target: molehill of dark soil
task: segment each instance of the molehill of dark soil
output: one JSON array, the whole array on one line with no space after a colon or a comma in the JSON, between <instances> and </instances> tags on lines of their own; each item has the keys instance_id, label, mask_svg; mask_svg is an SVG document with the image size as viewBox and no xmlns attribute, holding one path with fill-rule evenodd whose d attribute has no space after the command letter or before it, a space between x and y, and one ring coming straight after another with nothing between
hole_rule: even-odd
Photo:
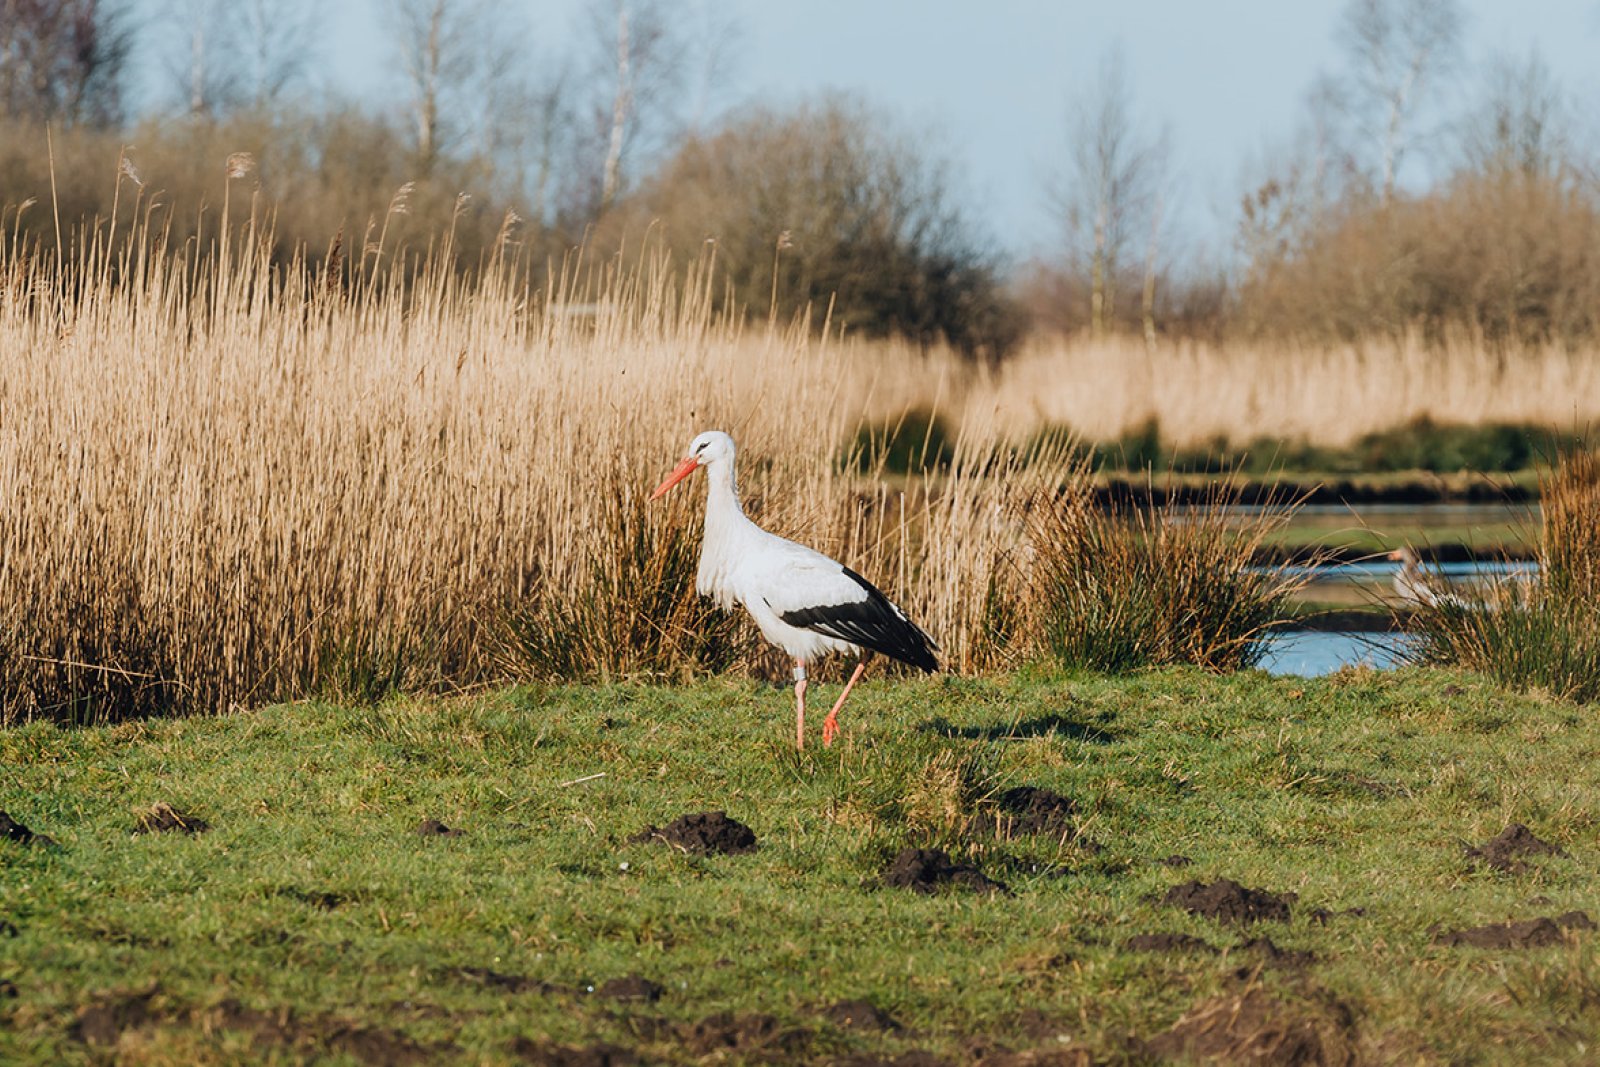
<instances>
[{"instance_id":1,"label":"molehill of dark soil","mask_svg":"<svg viewBox=\"0 0 1600 1067\"><path fill-rule=\"evenodd\" d=\"M633 843L655 841L660 841L689 853L700 855L745 853L757 849L757 837L751 829L720 811L682 815L664 827L649 826L628 840Z\"/></svg>"},{"instance_id":2,"label":"molehill of dark soil","mask_svg":"<svg viewBox=\"0 0 1600 1067\"><path fill-rule=\"evenodd\" d=\"M1130 951L1164 953L1196 952L1213 953L1217 950L1208 942L1198 937L1183 933L1153 932L1134 935L1126 940L1124 947Z\"/></svg>"},{"instance_id":3,"label":"molehill of dark soil","mask_svg":"<svg viewBox=\"0 0 1600 1067\"><path fill-rule=\"evenodd\" d=\"M718 1013L679 1029L678 1036L684 1048L694 1056L715 1056L726 1059L780 1059L792 1062L803 1062L802 1056L812 1043L815 1035L809 1030L801 1027L785 1027L774 1016L757 1013L737 1015L729 1013Z\"/></svg>"},{"instance_id":4,"label":"molehill of dark soil","mask_svg":"<svg viewBox=\"0 0 1600 1067\"><path fill-rule=\"evenodd\" d=\"M635 974L607 980L594 989L594 995L603 998L632 1002L654 1003L660 999L664 991L662 986L646 978Z\"/></svg>"},{"instance_id":5,"label":"molehill of dark soil","mask_svg":"<svg viewBox=\"0 0 1600 1067\"><path fill-rule=\"evenodd\" d=\"M8 840L18 844L45 847L53 846L57 843L50 837L35 832L25 825L15 820L6 811L0 811L0 840Z\"/></svg>"},{"instance_id":6,"label":"molehill of dark soil","mask_svg":"<svg viewBox=\"0 0 1600 1067\"><path fill-rule=\"evenodd\" d=\"M1234 881L1224 878L1208 884L1193 880L1171 888L1162 898L1162 903L1177 906L1195 915L1233 923L1268 921L1288 922L1290 915L1290 906L1296 898L1294 894L1275 894L1264 890L1247 888Z\"/></svg>"},{"instance_id":7,"label":"molehill of dark soil","mask_svg":"<svg viewBox=\"0 0 1600 1067\"><path fill-rule=\"evenodd\" d=\"M380 1028L370 1028L329 1017L299 1016L292 1010L258 1010L227 1000L211 1008L187 1008L167 1003L156 987L136 992L102 995L80 1010L70 1032L74 1038L91 1047L116 1047L124 1033L149 1027L186 1024L208 1033L232 1030L250 1035L256 1045L270 1045L290 1050L294 1059L333 1052L365 1064L405 1066L443 1061L460 1049L449 1043L422 1045L398 1032Z\"/></svg>"},{"instance_id":8,"label":"molehill of dark soil","mask_svg":"<svg viewBox=\"0 0 1600 1067\"><path fill-rule=\"evenodd\" d=\"M1518 949L1548 946L1562 943L1567 931L1596 929L1596 923L1583 911L1572 911L1558 916L1537 918L1436 933L1434 939L1437 944L1495 949Z\"/></svg>"},{"instance_id":9,"label":"molehill of dark soil","mask_svg":"<svg viewBox=\"0 0 1600 1067\"><path fill-rule=\"evenodd\" d=\"M899 1030L899 1024L887 1013L871 1002L859 999L838 1001L824 1009L821 1013L823 1017L841 1028L884 1032Z\"/></svg>"},{"instance_id":10,"label":"molehill of dark soil","mask_svg":"<svg viewBox=\"0 0 1600 1067\"><path fill-rule=\"evenodd\" d=\"M136 814L136 833L177 832L188 834L196 834L209 831L210 827L209 823L202 819L173 807L165 802L159 802L146 810Z\"/></svg>"},{"instance_id":11,"label":"molehill of dark soil","mask_svg":"<svg viewBox=\"0 0 1600 1067\"><path fill-rule=\"evenodd\" d=\"M526 1037L519 1037L511 1045L509 1051L517 1061L542 1067L633 1067L640 1061L632 1050L605 1043L588 1046L571 1046L535 1041Z\"/></svg>"},{"instance_id":12,"label":"molehill of dark soil","mask_svg":"<svg viewBox=\"0 0 1600 1067\"><path fill-rule=\"evenodd\" d=\"M1351 1067L1358 1062L1354 1012L1342 1002L1329 998L1311 1007L1290 1006L1256 987L1242 994L1215 998L1196 1006L1168 1030L1144 1042L1148 1052L1157 1057L1292 1067Z\"/></svg>"},{"instance_id":13,"label":"molehill of dark soil","mask_svg":"<svg viewBox=\"0 0 1600 1067\"><path fill-rule=\"evenodd\" d=\"M1281 948L1268 937L1260 936L1243 941L1233 950L1252 958L1265 967L1296 971L1306 968L1315 963L1315 956L1311 951ZM1247 967L1240 970L1239 975L1243 977L1256 968Z\"/></svg>"},{"instance_id":14,"label":"molehill of dark soil","mask_svg":"<svg viewBox=\"0 0 1600 1067\"><path fill-rule=\"evenodd\" d=\"M924 893L933 893L943 886L950 885L981 893L1006 893L1010 891L1006 885L988 878L977 867L953 863L948 854L938 849L905 848L895 857L883 873L883 884L895 888L907 888Z\"/></svg>"},{"instance_id":15,"label":"molehill of dark soil","mask_svg":"<svg viewBox=\"0 0 1600 1067\"><path fill-rule=\"evenodd\" d=\"M1522 873L1530 869L1526 858L1545 855L1566 856L1564 849L1538 838L1526 825L1514 823L1507 826L1500 834L1479 846L1466 848L1465 853L1468 859L1481 862L1492 868L1510 873Z\"/></svg>"},{"instance_id":16,"label":"molehill of dark soil","mask_svg":"<svg viewBox=\"0 0 1600 1067\"><path fill-rule=\"evenodd\" d=\"M1049 789L1031 786L1020 786L1004 791L995 798L993 807L980 810L970 822L971 832L995 834L1048 834L1058 836L1073 832L1072 818L1077 808L1073 801Z\"/></svg>"},{"instance_id":17,"label":"molehill of dark soil","mask_svg":"<svg viewBox=\"0 0 1600 1067\"><path fill-rule=\"evenodd\" d=\"M427 837L458 837L465 836L466 831L456 828L449 827L441 821L430 817L422 820L414 831L418 836Z\"/></svg>"}]
</instances>

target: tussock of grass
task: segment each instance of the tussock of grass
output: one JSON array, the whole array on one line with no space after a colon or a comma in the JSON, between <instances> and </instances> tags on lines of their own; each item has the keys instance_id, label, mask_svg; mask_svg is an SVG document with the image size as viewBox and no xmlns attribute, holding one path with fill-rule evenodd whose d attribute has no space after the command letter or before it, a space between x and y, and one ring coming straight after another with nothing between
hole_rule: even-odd
<instances>
[{"instance_id":1,"label":"tussock of grass","mask_svg":"<svg viewBox=\"0 0 1600 1067\"><path fill-rule=\"evenodd\" d=\"M1038 633L1045 652L1062 665L1101 671L1120 671L1175 664L1193 664L1217 671L1253 666L1261 657L1269 627L1290 614L1289 599L1304 579L1292 578L1284 571L1256 567L1257 548L1289 517L1292 507L1266 508L1240 526L1227 515L1226 507L1237 502L1238 486L1222 482L1198 508L1171 503L1152 510L1097 509L1082 489L1035 497L1027 516L1034 555L1030 580Z\"/></svg>"},{"instance_id":2,"label":"tussock of grass","mask_svg":"<svg viewBox=\"0 0 1600 1067\"><path fill-rule=\"evenodd\" d=\"M1551 473L1540 479L1543 510L1539 573L1535 581L1510 582L1452 593L1438 604L1417 611L1415 625L1422 636L1417 655L1424 662L1456 665L1488 674L1506 686L1521 689L1537 688L1560 698L1589 702L1600 700L1600 455L1586 451L1572 453Z\"/></svg>"}]
</instances>

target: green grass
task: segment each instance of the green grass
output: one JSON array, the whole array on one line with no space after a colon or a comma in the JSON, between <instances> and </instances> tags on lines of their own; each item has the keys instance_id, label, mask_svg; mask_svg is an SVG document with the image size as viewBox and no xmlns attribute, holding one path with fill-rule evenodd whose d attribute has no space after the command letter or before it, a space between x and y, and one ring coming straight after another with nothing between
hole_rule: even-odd
<instances>
[{"instance_id":1,"label":"green grass","mask_svg":"<svg viewBox=\"0 0 1600 1067\"><path fill-rule=\"evenodd\" d=\"M807 1031L783 1056L800 1061L925 1049L964 1063L969 1040L1061 1049L1056 1032L1105 1059L1127 1058L1198 1003L1254 985L1297 1012L1346 1005L1362 1055L1413 1062L1585 1062L1600 1039L1600 964L1590 935L1551 948L1497 951L1438 947L1428 931L1584 909L1600 919L1600 719L1562 703L1502 693L1475 676L1415 670L1300 680L1179 670L1119 679L1040 675L868 683L845 716L842 747L793 752L788 690L719 679L685 687L528 688L445 700L401 699L366 709L303 704L223 717L68 730L42 724L0 732L0 808L61 844L53 851L0 842L0 916L18 931L0 938L0 975L17 993L0 999L0 1063L85 1062L107 1054L70 1036L80 1011L107 998L150 993L113 1050L124 1063L283 1062L312 1053L281 1035L300 1025L340 1056L357 1057L364 1028L467 1062L510 1062L516 1040L632 1047L646 1063L694 1060L679 1031L717 1012L764 1013ZM1181 880L1223 878L1299 897L1292 920L1238 931L1158 903ZM878 874L901 845L933 843L1012 886L1013 896L919 895L878 885ZM1005 787L1048 786L1077 802L1076 838L968 835L963 821ZM720 808L754 828L762 847L751 855L699 858L627 839L646 825ZM1252 955L1151 955L1124 949L1131 934L1186 931L1224 948L1256 933L1317 957L1307 969L1256 968ZM1516 876L1473 868L1461 852L1518 820L1569 852ZM577 988L639 974L666 988L658 1004L625 1005L577 992L508 992L453 973L466 966ZM906 1027L893 1035L840 1030L817 1013L842 997L871 999ZM164 800L213 824L196 837L132 834L137 811ZM249 1009L283 1021L276 1044L237 1024ZM466 829L466 837L422 839L411 831L426 816ZM1195 861L1179 870L1157 861L1176 852ZM762 1058L748 1047L712 1059Z\"/></svg>"}]
</instances>

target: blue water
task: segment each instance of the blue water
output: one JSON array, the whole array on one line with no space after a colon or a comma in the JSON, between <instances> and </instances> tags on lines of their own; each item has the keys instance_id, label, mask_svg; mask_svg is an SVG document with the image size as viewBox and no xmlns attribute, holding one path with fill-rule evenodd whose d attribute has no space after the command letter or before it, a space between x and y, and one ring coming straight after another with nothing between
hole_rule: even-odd
<instances>
[{"instance_id":1,"label":"blue water","mask_svg":"<svg viewBox=\"0 0 1600 1067\"><path fill-rule=\"evenodd\" d=\"M1272 635L1260 667L1272 674L1310 677L1332 673L1346 666L1366 665L1375 669L1388 669L1403 663L1406 646L1416 641L1415 635L1387 631L1349 632L1284 631Z\"/></svg>"}]
</instances>

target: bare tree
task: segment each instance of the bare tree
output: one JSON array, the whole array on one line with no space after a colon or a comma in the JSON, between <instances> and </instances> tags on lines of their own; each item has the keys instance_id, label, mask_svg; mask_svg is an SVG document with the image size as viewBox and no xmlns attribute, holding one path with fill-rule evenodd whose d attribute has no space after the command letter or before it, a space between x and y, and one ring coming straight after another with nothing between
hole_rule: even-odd
<instances>
[{"instance_id":1,"label":"bare tree","mask_svg":"<svg viewBox=\"0 0 1600 1067\"><path fill-rule=\"evenodd\" d=\"M1555 176L1572 164L1575 150L1574 108L1566 92L1537 52L1532 52L1523 60L1502 54L1491 60L1481 97L1462 124L1460 149L1464 166L1470 171L1487 174L1518 174L1543 177Z\"/></svg>"},{"instance_id":2,"label":"bare tree","mask_svg":"<svg viewBox=\"0 0 1600 1067\"><path fill-rule=\"evenodd\" d=\"M314 9L304 0L243 0L239 3L241 26L239 45L242 60L241 77L243 94L253 108L260 109L276 103L303 78L314 51L316 24Z\"/></svg>"},{"instance_id":3,"label":"bare tree","mask_svg":"<svg viewBox=\"0 0 1600 1067\"><path fill-rule=\"evenodd\" d=\"M418 164L424 174L429 173L440 154L481 128L489 88L510 69L515 35L504 33L505 16L492 8L489 0L390 0L391 25L408 91L408 102Z\"/></svg>"},{"instance_id":4,"label":"bare tree","mask_svg":"<svg viewBox=\"0 0 1600 1067\"><path fill-rule=\"evenodd\" d=\"M158 45L167 45L166 67L173 96L182 100L184 109L190 116L214 118L242 107L262 109L276 102L303 74L312 46L314 27L311 10L306 0L182 0L168 8L166 16L152 25L159 33Z\"/></svg>"},{"instance_id":5,"label":"bare tree","mask_svg":"<svg viewBox=\"0 0 1600 1067\"><path fill-rule=\"evenodd\" d=\"M1351 63L1344 103L1376 158L1372 163L1383 203L1392 199L1400 167L1419 137L1417 127L1427 99L1458 61L1464 20L1459 0L1351 0L1343 13L1339 36Z\"/></svg>"},{"instance_id":6,"label":"bare tree","mask_svg":"<svg viewBox=\"0 0 1600 1067\"><path fill-rule=\"evenodd\" d=\"M122 112L122 82L133 41L125 8L115 0L0 0L0 113L39 120L62 120L73 123L111 124L120 120Z\"/></svg>"},{"instance_id":7,"label":"bare tree","mask_svg":"<svg viewBox=\"0 0 1600 1067\"><path fill-rule=\"evenodd\" d=\"M1074 102L1069 120L1069 152L1067 168L1050 189L1052 205L1064 225L1070 269L1087 274L1091 332L1104 335L1114 321L1118 289L1130 258L1142 237L1146 242L1144 300L1154 303L1153 281L1162 216L1162 191L1168 177L1169 139L1165 131L1151 136L1140 129L1134 114L1131 93L1120 49L1113 49L1103 57L1097 78Z\"/></svg>"},{"instance_id":8,"label":"bare tree","mask_svg":"<svg viewBox=\"0 0 1600 1067\"><path fill-rule=\"evenodd\" d=\"M664 141L678 121L677 107L686 73L688 50L678 19L682 12L659 0L592 0L590 19L593 56L589 78L596 91L591 109L595 137L602 144L598 192L592 213L601 214L613 204L625 186L627 162L654 138Z\"/></svg>"}]
</instances>

